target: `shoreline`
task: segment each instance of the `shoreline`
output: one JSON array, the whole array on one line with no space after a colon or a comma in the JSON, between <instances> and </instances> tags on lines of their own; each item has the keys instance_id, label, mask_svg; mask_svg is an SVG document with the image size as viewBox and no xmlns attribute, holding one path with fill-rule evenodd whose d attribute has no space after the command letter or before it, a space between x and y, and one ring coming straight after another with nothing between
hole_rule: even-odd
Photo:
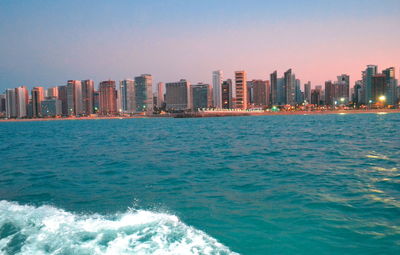
<instances>
[{"instance_id":1,"label":"shoreline","mask_svg":"<svg viewBox=\"0 0 400 255\"><path fill-rule=\"evenodd\" d=\"M314 111L290 111L268 112L202 112L192 113L174 114L139 116L104 116L82 117L49 118L41 118L19 119L0 119L0 123L3 122L20 122L43 121L51 121L74 120L92 120L115 119L128 119L169 118L196 118L219 117L228 117L251 116L268 116L291 115L315 115L338 114L381 114L396 113L400 113L400 109L370 109L368 110L336 110Z\"/></svg>"}]
</instances>

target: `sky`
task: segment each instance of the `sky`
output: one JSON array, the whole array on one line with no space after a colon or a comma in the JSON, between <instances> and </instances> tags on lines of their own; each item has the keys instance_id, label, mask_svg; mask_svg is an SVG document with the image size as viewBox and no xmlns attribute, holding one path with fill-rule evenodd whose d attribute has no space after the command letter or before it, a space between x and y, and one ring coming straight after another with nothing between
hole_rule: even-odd
<instances>
[{"instance_id":1,"label":"sky","mask_svg":"<svg viewBox=\"0 0 400 255\"><path fill-rule=\"evenodd\" d=\"M5 89L24 85L29 87L40 86L48 87L66 84L67 80L93 79L96 84L103 80L120 80L146 73L152 74L154 82L169 82L186 79L193 83L202 82L211 83L213 70L223 70L226 78L233 78L235 70L246 70L250 79L269 79L269 75L276 69L281 77L289 67L303 83L311 81L313 86L323 84L327 80L335 80L338 75L345 73L350 75L352 84L361 78L361 71L369 64L379 65L379 69L395 66L398 77L400 58L400 0L394 0L248 0L116 0L112 1L98 0L93 1L77 0L26 0L22 1L0 0L0 93Z\"/></svg>"}]
</instances>

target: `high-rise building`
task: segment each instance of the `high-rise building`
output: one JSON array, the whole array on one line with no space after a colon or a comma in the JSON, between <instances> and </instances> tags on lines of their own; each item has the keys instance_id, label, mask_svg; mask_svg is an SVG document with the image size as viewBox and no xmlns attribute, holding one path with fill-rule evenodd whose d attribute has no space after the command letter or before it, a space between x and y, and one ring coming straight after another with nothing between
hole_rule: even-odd
<instances>
[{"instance_id":1,"label":"high-rise building","mask_svg":"<svg viewBox=\"0 0 400 255\"><path fill-rule=\"evenodd\" d=\"M299 79L295 79L295 100L296 104L302 104L303 102L303 94L301 90L301 81Z\"/></svg>"},{"instance_id":2,"label":"high-rise building","mask_svg":"<svg viewBox=\"0 0 400 255\"><path fill-rule=\"evenodd\" d=\"M77 116L82 115L84 114L83 110L82 89L82 82L79 80L69 80L67 84L67 95L68 115L71 116L75 115Z\"/></svg>"},{"instance_id":3,"label":"high-rise building","mask_svg":"<svg viewBox=\"0 0 400 255\"><path fill-rule=\"evenodd\" d=\"M375 74L372 78L372 102L373 104L378 103L382 103L386 104L386 96L385 98L386 92L386 76L383 74Z\"/></svg>"},{"instance_id":4,"label":"high-rise building","mask_svg":"<svg viewBox=\"0 0 400 255\"><path fill-rule=\"evenodd\" d=\"M223 72L220 70L216 70L218 71L213 71L212 75L213 85L213 94L212 92L213 98L213 106L217 108L222 108L222 88L223 76Z\"/></svg>"},{"instance_id":5,"label":"high-rise building","mask_svg":"<svg viewBox=\"0 0 400 255\"><path fill-rule=\"evenodd\" d=\"M94 96L94 113L98 113L100 108L100 95L99 91L94 91L93 98Z\"/></svg>"},{"instance_id":6,"label":"high-rise building","mask_svg":"<svg viewBox=\"0 0 400 255\"><path fill-rule=\"evenodd\" d=\"M35 118L41 117L41 103L44 99L44 88L42 87L34 87L31 92L32 96L32 116Z\"/></svg>"},{"instance_id":7,"label":"high-rise building","mask_svg":"<svg viewBox=\"0 0 400 255\"><path fill-rule=\"evenodd\" d=\"M92 80L84 80L81 82L82 86L82 114L87 115L87 116L93 114L94 112L94 81Z\"/></svg>"},{"instance_id":8,"label":"high-rise building","mask_svg":"<svg viewBox=\"0 0 400 255\"><path fill-rule=\"evenodd\" d=\"M28 90L26 86L21 86L15 89L16 103L16 113L18 118L23 118L27 117L27 110L29 98L29 94Z\"/></svg>"},{"instance_id":9,"label":"high-rise building","mask_svg":"<svg viewBox=\"0 0 400 255\"><path fill-rule=\"evenodd\" d=\"M356 80L354 87L354 92L353 99L352 99L354 104L359 105L361 104L363 100L361 100L362 98L362 84L363 84L361 80L357 81Z\"/></svg>"},{"instance_id":10,"label":"high-rise building","mask_svg":"<svg viewBox=\"0 0 400 255\"><path fill-rule=\"evenodd\" d=\"M197 83L199 84L194 84L190 86L190 96L192 105L191 107L194 111L198 111L200 109L206 108L208 107L210 87L209 84Z\"/></svg>"},{"instance_id":11,"label":"high-rise building","mask_svg":"<svg viewBox=\"0 0 400 255\"><path fill-rule=\"evenodd\" d=\"M178 82L174 82L166 83L166 97L165 95L166 106L168 110L177 111L185 110L189 108L190 104L190 95L189 91L190 83L184 79L182 79Z\"/></svg>"},{"instance_id":12,"label":"high-rise building","mask_svg":"<svg viewBox=\"0 0 400 255\"><path fill-rule=\"evenodd\" d=\"M163 106L164 100L164 83L160 82L157 85L157 107L159 107L159 108Z\"/></svg>"},{"instance_id":13,"label":"high-rise building","mask_svg":"<svg viewBox=\"0 0 400 255\"><path fill-rule=\"evenodd\" d=\"M350 76L346 74L341 74L343 75L337 76L337 87L338 89L336 98L342 103L344 102L348 103L350 100Z\"/></svg>"},{"instance_id":14,"label":"high-rise building","mask_svg":"<svg viewBox=\"0 0 400 255\"><path fill-rule=\"evenodd\" d=\"M333 106L335 105L336 97L336 91L337 91L335 87L336 87L334 83L331 81L326 81L325 84L325 104L328 105Z\"/></svg>"},{"instance_id":15,"label":"high-rise building","mask_svg":"<svg viewBox=\"0 0 400 255\"><path fill-rule=\"evenodd\" d=\"M295 105L296 104L295 89L295 81L296 79L294 74L292 74L292 69L288 69L284 74L284 79L285 97L285 104L291 105Z\"/></svg>"},{"instance_id":16,"label":"high-rise building","mask_svg":"<svg viewBox=\"0 0 400 255\"><path fill-rule=\"evenodd\" d=\"M0 113L5 113L6 111L6 95L4 94L0 94Z\"/></svg>"},{"instance_id":17,"label":"high-rise building","mask_svg":"<svg viewBox=\"0 0 400 255\"><path fill-rule=\"evenodd\" d=\"M143 112L152 113L153 109L153 103L152 82L152 76L149 74L142 74L141 76L135 77L135 95L136 111L139 112Z\"/></svg>"},{"instance_id":18,"label":"high-rise building","mask_svg":"<svg viewBox=\"0 0 400 255\"><path fill-rule=\"evenodd\" d=\"M222 98L222 108L225 109L232 109L233 107L233 101L232 94L233 90L232 85L232 80L230 79L224 80L221 86Z\"/></svg>"},{"instance_id":19,"label":"high-rise building","mask_svg":"<svg viewBox=\"0 0 400 255\"><path fill-rule=\"evenodd\" d=\"M397 81L395 78L395 69L394 67L390 67L382 71L382 74L385 75L386 79L385 78L386 86L386 94L385 92L386 101L388 105L392 105L396 104L397 100L397 95L396 90L398 83L397 85Z\"/></svg>"},{"instance_id":20,"label":"high-rise building","mask_svg":"<svg viewBox=\"0 0 400 255\"><path fill-rule=\"evenodd\" d=\"M120 83L118 89L118 110L119 112L128 113L133 113L136 111L135 96L135 84L134 80L128 79L127 79L120 81Z\"/></svg>"},{"instance_id":21,"label":"high-rise building","mask_svg":"<svg viewBox=\"0 0 400 255\"><path fill-rule=\"evenodd\" d=\"M99 114L104 115L112 115L117 113L117 95L115 81L109 80L107 81L100 82L99 89Z\"/></svg>"},{"instance_id":22,"label":"high-rise building","mask_svg":"<svg viewBox=\"0 0 400 255\"><path fill-rule=\"evenodd\" d=\"M286 104L285 87L285 79L283 78L278 78L277 81L277 105L284 105Z\"/></svg>"},{"instance_id":23,"label":"high-rise building","mask_svg":"<svg viewBox=\"0 0 400 255\"><path fill-rule=\"evenodd\" d=\"M274 105L279 105L278 92L278 90L277 71L274 71L274 72L270 74L270 78L271 94L271 104Z\"/></svg>"},{"instance_id":24,"label":"high-rise building","mask_svg":"<svg viewBox=\"0 0 400 255\"><path fill-rule=\"evenodd\" d=\"M304 99L307 103L311 103L311 83L309 80L308 82L304 84Z\"/></svg>"},{"instance_id":25,"label":"high-rise building","mask_svg":"<svg viewBox=\"0 0 400 255\"><path fill-rule=\"evenodd\" d=\"M235 74L236 103L236 108L239 109L246 109L248 108L247 101L248 103L247 92L247 73L244 71L236 71Z\"/></svg>"},{"instance_id":26,"label":"high-rise building","mask_svg":"<svg viewBox=\"0 0 400 255\"><path fill-rule=\"evenodd\" d=\"M16 118L17 116L17 109L16 96L15 89L6 89L6 95L5 93L6 99L6 117L9 118Z\"/></svg>"},{"instance_id":27,"label":"high-rise building","mask_svg":"<svg viewBox=\"0 0 400 255\"><path fill-rule=\"evenodd\" d=\"M61 115L67 116L69 112L68 109L68 95L67 90L68 90L66 85L62 85L64 86L58 86L58 98L61 102Z\"/></svg>"},{"instance_id":28,"label":"high-rise building","mask_svg":"<svg viewBox=\"0 0 400 255\"><path fill-rule=\"evenodd\" d=\"M311 104L318 105L322 104L321 103L321 90L319 89L313 89L311 92Z\"/></svg>"},{"instance_id":29,"label":"high-rise building","mask_svg":"<svg viewBox=\"0 0 400 255\"><path fill-rule=\"evenodd\" d=\"M371 101L373 101L372 90L372 77L377 74L377 66L375 65L368 65L365 71L363 71L363 81L364 95L365 97L363 101L365 102L363 103L368 103Z\"/></svg>"},{"instance_id":30,"label":"high-rise building","mask_svg":"<svg viewBox=\"0 0 400 255\"><path fill-rule=\"evenodd\" d=\"M265 107L270 104L269 103L269 81L257 80L253 80L249 82L249 84L252 89L252 100L251 102L254 107Z\"/></svg>"},{"instance_id":31,"label":"high-rise building","mask_svg":"<svg viewBox=\"0 0 400 255\"><path fill-rule=\"evenodd\" d=\"M50 98L57 98L59 97L58 92L58 87L50 87L52 88L48 88L47 91L47 97Z\"/></svg>"},{"instance_id":32,"label":"high-rise building","mask_svg":"<svg viewBox=\"0 0 400 255\"><path fill-rule=\"evenodd\" d=\"M48 97L48 98L42 101L41 104L41 113L42 117L52 117L61 116L62 114L62 104L61 100L60 100L55 97Z\"/></svg>"}]
</instances>

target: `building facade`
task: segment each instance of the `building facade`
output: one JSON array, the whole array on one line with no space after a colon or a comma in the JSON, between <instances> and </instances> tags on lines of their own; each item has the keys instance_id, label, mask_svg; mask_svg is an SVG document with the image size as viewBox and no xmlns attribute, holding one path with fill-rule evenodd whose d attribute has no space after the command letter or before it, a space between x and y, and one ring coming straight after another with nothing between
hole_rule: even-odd
<instances>
[{"instance_id":1,"label":"building facade","mask_svg":"<svg viewBox=\"0 0 400 255\"><path fill-rule=\"evenodd\" d=\"M248 93L247 84L247 73L244 71L236 71L235 74L235 83L236 97L235 108L244 110L248 108L248 98L247 91Z\"/></svg>"},{"instance_id":2,"label":"building facade","mask_svg":"<svg viewBox=\"0 0 400 255\"><path fill-rule=\"evenodd\" d=\"M199 84L194 84L190 86L190 94L192 106L191 107L192 110L197 111L200 109L207 108L208 106L209 101L210 87L208 84L198 83Z\"/></svg>"},{"instance_id":3,"label":"building facade","mask_svg":"<svg viewBox=\"0 0 400 255\"><path fill-rule=\"evenodd\" d=\"M99 89L99 114L102 115L115 115L117 112L117 95L115 81L109 80L107 81L100 82Z\"/></svg>"},{"instance_id":4,"label":"building facade","mask_svg":"<svg viewBox=\"0 0 400 255\"><path fill-rule=\"evenodd\" d=\"M135 77L135 96L136 112L143 112L152 113L153 109L153 103L152 82L152 76L149 74L142 74L141 76Z\"/></svg>"},{"instance_id":5,"label":"building facade","mask_svg":"<svg viewBox=\"0 0 400 255\"><path fill-rule=\"evenodd\" d=\"M174 111L180 111L188 109L190 105L190 97L189 99L190 94L189 91L190 83L184 79L179 80L181 81L175 82L166 83L166 92L165 101L167 110Z\"/></svg>"},{"instance_id":6,"label":"building facade","mask_svg":"<svg viewBox=\"0 0 400 255\"><path fill-rule=\"evenodd\" d=\"M213 71L212 76L213 94L212 92L213 100L213 106L217 108L222 108L222 90L223 76L223 72L220 70L216 70L218 71Z\"/></svg>"},{"instance_id":7,"label":"building facade","mask_svg":"<svg viewBox=\"0 0 400 255\"><path fill-rule=\"evenodd\" d=\"M92 80L84 80L81 82L82 86L82 114L88 116L94 113L94 81Z\"/></svg>"}]
</instances>

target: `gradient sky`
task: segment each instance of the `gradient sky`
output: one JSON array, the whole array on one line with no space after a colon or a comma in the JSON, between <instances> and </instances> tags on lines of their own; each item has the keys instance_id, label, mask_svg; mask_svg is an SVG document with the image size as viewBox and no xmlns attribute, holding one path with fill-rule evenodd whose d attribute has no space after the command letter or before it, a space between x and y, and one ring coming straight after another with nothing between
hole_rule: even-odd
<instances>
[{"instance_id":1,"label":"gradient sky","mask_svg":"<svg viewBox=\"0 0 400 255\"><path fill-rule=\"evenodd\" d=\"M219 69L224 70L226 78L233 78L234 70L247 70L249 79L268 79L271 72L277 69L280 76L291 67L303 83L310 80L313 85L323 84L325 80L335 79L337 75L344 73L350 74L352 84L361 77L361 71L368 64L376 64L380 69L392 66L396 67L397 77L400 58L400 0L259 0L200 0L96 1L28 0L23 1L0 0L0 90L25 85L29 87L64 85L68 79L93 79L97 83L102 80L132 78L143 73L151 73L156 81L170 82L185 78L192 82L211 82L211 71Z\"/></svg>"}]
</instances>

